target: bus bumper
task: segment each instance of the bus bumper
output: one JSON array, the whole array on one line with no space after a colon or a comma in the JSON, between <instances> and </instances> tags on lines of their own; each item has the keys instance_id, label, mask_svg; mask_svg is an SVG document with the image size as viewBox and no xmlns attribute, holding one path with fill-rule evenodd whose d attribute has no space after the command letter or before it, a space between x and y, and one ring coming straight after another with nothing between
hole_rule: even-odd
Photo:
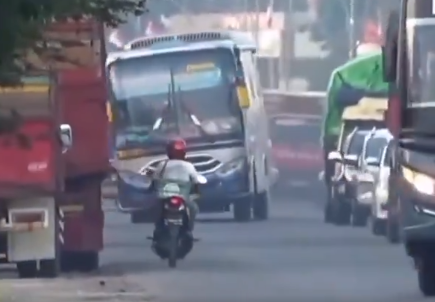
<instances>
[{"instance_id":1,"label":"bus bumper","mask_svg":"<svg viewBox=\"0 0 435 302\"><path fill-rule=\"evenodd\" d=\"M248 184L245 175L237 173L226 177L220 177L216 175L207 175L208 182L206 185L202 186L200 190L201 196L198 201L199 208L201 212L219 212L228 210L230 205L239 201L251 197L252 193L250 193Z\"/></svg>"}]
</instances>

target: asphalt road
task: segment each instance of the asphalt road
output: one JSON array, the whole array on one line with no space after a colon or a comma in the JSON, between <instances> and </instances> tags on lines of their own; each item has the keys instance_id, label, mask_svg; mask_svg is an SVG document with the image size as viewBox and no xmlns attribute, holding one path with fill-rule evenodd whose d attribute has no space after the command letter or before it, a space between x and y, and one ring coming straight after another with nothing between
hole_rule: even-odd
<instances>
[{"instance_id":1,"label":"asphalt road","mask_svg":"<svg viewBox=\"0 0 435 302\"><path fill-rule=\"evenodd\" d=\"M106 248L102 255L102 267L100 272L90 276L74 274L64 276L55 280L16 280L12 272L4 272L0 285L0 302L77 301L145 301L172 302L234 302L238 300L269 302L309 301L330 302L389 302L416 302L424 300L418 290L414 272L401 247L388 245L383 239L371 236L368 229L342 228L322 223L321 204L313 201L276 198L273 203L272 216L269 221L238 224L231 221L228 215L201 215L202 221L197 225L196 236L201 238L190 255L175 269L169 269L166 262L160 260L150 250L150 243L145 239L151 232L151 225L131 225L127 216L111 211L107 211Z\"/></svg>"}]
</instances>

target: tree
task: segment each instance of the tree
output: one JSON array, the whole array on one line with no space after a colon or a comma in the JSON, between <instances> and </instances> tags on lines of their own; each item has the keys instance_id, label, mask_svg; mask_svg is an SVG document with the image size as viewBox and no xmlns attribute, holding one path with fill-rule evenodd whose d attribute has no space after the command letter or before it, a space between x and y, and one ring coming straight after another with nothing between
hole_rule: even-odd
<instances>
[{"instance_id":1,"label":"tree","mask_svg":"<svg viewBox=\"0 0 435 302\"><path fill-rule=\"evenodd\" d=\"M78 19L83 16L88 16L92 17L108 26L114 27L125 21L127 15L132 14L139 15L144 12L145 0L0 0L0 85L5 86L13 86L20 83L20 77L26 69L25 58L29 50L37 51L41 46L41 39L43 30L54 20L61 20L67 18L73 18Z\"/></svg>"}]
</instances>

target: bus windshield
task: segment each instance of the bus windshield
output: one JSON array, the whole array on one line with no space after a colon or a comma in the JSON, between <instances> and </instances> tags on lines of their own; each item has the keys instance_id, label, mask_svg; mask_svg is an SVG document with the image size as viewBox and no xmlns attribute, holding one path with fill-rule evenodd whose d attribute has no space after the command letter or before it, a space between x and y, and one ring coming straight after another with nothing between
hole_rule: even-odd
<instances>
[{"instance_id":1,"label":"bus windshield","mask_svg":"<svg viewBox=\"0 0 435 302\"><path fill-rule=\"evenodd\" d=\"M410 55L408 56L409 64L409 77L411 91L409 101L410 102L415 105L422 105L435 102L435 87L433 84L435 80L435 20L429 19L420 24L417 21L416 24L408 24L407 30L408 36L408 47Z\"/></svg>"},{"instance_id":2,"label":"bus windshield","mask_svg":"<svg viewBox=\"0 0 435 302\"><path fill-rule=\"evenodd\" d=\"M235 73L235 65L232 51L225 49L215 49L193 51L175 52L135 58L117 61L112 64L109 71L113 106L119 109L118 117L114 121L117 149L155 145L157 138L163 139L174 134L181 136L189 142L207 143L210 138L214 141L233 139L242 139L242 125L241 114L234 91ZM155 124L158 119L162 119L161 125Z\"/></svg>"}]
</instances>

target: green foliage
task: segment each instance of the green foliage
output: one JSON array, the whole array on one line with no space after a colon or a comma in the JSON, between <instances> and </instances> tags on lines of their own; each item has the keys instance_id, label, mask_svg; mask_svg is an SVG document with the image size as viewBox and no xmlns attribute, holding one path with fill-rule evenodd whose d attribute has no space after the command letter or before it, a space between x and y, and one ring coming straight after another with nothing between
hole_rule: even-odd
<instances>
[{"instance_id":1,"label":"green foliage","mask_svg":"<svg viewBox=\"0 0 435 302\"><path fill-rule=\"evenodd\" d=\"M123 22L128 14L140 15L144 12L145 0L0 0L0 85L5 86L18 85L20 76L25 70L26 66L22 56L30 49L36 49L36 42L40 41L42 29L54 20L61 20L65 18L73 18L77 19L83 16L91 16L102 22L108 26L114 27Z\"/></svg>"}]
</instances>

